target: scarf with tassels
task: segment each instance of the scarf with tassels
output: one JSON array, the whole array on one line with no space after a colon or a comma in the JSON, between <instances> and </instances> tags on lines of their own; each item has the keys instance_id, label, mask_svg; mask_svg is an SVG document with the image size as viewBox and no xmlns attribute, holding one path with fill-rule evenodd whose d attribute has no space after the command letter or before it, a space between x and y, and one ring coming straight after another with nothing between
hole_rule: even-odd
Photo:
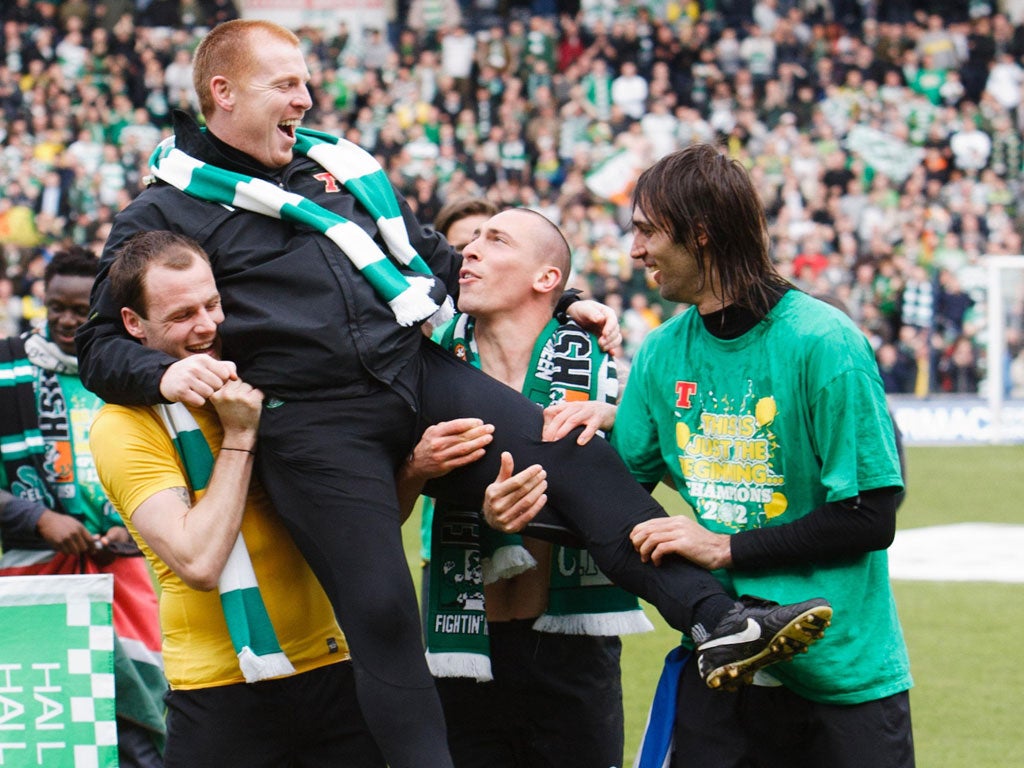
<instances>
[{"instance_id":1,"label":"scarf with tassels","mask_svg":"<svg viewBox=\"0 0 1024 768\"><path fill-rule=\"evenodd\" d=\"M536 565L517 535L504 535L483 525L478 512L451 509L440 503L435 511L432 530L427 626L427 660L432 673L438 677L471 677L481 681L493 679L491 674L483 586L500 578L509 578ZM636 597L613 585L595 566L586 550L557 546L553 548L547 611L533 623L534 630L562 634L619 635L653 630ZM553 319L537 338L522 393L542 407L563 399L615 401L617 392L613 363L599 348L594 337L573 324L561 325ZM473 318L463 314L434 336L441 345L479 368L479 360L473 334Z\"/></svg>"},{"instance_id":2,"label":"scarf with tassels","mask_svg":"<svg viewBox=\"0 0 1024 768\"><path fill-rule=\"evenodd\" d=\"M150 169L153 176L196 198L254 212L311 227L333 241L390 307L400 325L409 326L428 319L436 326L453 317L453 303L450 297L432 299L431 288L438 292L442 287L422 257L418 255L411 244L394 190L385 173L373 156L355 144L325 133L299 128L296 132L295 152L310 158L336 178L372 215L390 254L390 258L362 228L338 214L299 195L284 190L272 183L205 163L176 148L173 137L166 138L154 151L150 159ZM415 274L407 277L391 259Z\"/></svg>"},{"instance_id":3,"label":"scarf with tassels","mask_svg":"<svg viewBox=\"0 0 1024 768\"><path fill-rule=\"evenodd\" d=\"M294 667L282 650L263 601L243 536L240 531L218 582L218 590L228 629L243 675L247 683L295 673ZM153 406L164 425L184 466L189 484L196 498L200 498L205 491L213 469L214 457L206 439L188 408L180 402Z\"/></svg>"}]
</instances>

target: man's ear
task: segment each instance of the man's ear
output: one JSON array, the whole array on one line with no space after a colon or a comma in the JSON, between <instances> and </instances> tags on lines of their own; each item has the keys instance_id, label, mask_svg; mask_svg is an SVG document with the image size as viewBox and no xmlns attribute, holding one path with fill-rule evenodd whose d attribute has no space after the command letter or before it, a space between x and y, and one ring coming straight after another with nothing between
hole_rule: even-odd
<instances>
[{"instance_id":1,"label":"man's ear","mask_svg":"<svg viewBox=\"0 0 1024 768\"><path fill-rule=\"evenodd\" d=\"M233 108L235 101L235 87L231 80L221 75L217 75L212 78L210 82L210 86L211 94L216 105L220 108L230 112Z\"/></svg>"},{"instance_id":2,"label":"man's ear","mask_svg":"<svg viewBox=\"0 0 1024 768\"><path fill-rule=\"evenodd\" d=\"M145 332L142 323L142 318L133 310L127 307L121 307L121 318L125 328L130 335L141 341L145 341Z\"/></svg>"},{"instance_id":3,"label":"man's ear","mask_svg":"<svg viewBox=\"0 0 1024 768\"><path fill-rule=\"evenodd\" d=\"M540 293L549 293L557 289L560 284L562 276L561 270L556 267L547 264L536 273L533 286L536 291Z\"/></svg>"}]
</instances>

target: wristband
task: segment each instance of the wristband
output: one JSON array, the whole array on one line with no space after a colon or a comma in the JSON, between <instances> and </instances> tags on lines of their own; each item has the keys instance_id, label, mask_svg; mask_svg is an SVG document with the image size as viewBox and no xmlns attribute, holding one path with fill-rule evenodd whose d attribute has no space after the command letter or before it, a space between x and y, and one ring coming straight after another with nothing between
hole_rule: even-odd
<instances>
[{"instance_id":1,"label":"wristband","mask_svg":"<svg viewBox=\"0 0 1024 768\"><path fill-rule=\"evenodd\" d=\"M566 313L570 305L580 300L580 289L570 288L563 293L556 305L553 316L561 324L569 323L570 319Z\"/></svg>"},{"instance_id":2,"label":"wristband","mask_svg":"<svg viewBox=\"0 0 1024 768\"><path fill-rule=\"evenodd\" d=\"M248 449L223 446L222 445L221 450L227 450L232 451L245 452L251 455L255 456L255 451Z\"/></svg>"}]
</instances>

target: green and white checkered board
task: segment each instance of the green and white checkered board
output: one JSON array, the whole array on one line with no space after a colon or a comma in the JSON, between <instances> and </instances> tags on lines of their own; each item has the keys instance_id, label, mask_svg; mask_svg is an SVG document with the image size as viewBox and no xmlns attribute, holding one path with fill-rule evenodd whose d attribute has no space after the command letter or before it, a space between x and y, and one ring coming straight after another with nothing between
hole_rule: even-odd
<instances>
[{"instance_id":1,"label":"green and white checkered board","mask_svg":"<svg viewBox=\"0 0 1024 768\"><path fill-rule=\"evenodd\" d=\"M13 768L40 766L47 768L118 768L114 676L114 640L112 617L113 576L105 575L23 576L0 578L0 767Z\"/></svg>"}]
</instances>

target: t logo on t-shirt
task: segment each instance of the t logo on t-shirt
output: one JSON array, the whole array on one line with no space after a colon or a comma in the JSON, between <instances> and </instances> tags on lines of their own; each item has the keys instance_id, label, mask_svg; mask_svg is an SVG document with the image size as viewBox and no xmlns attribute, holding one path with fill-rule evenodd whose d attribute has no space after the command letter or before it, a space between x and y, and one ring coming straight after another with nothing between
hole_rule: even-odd
<instances>
[{"instance_id":1,"label":"t logo on t-shirt","mask_svg":"<svg viewBox=\"0 0 1024 768\"><path fill-rule=\"evenodd\" d=\"M692 407L691 400L692 396L697 392L697 385L695 382L681 381L677 381L675 385L675 390L677 395L676 406L678 408L688 409Z\"/></svg>"}]
</instances>

